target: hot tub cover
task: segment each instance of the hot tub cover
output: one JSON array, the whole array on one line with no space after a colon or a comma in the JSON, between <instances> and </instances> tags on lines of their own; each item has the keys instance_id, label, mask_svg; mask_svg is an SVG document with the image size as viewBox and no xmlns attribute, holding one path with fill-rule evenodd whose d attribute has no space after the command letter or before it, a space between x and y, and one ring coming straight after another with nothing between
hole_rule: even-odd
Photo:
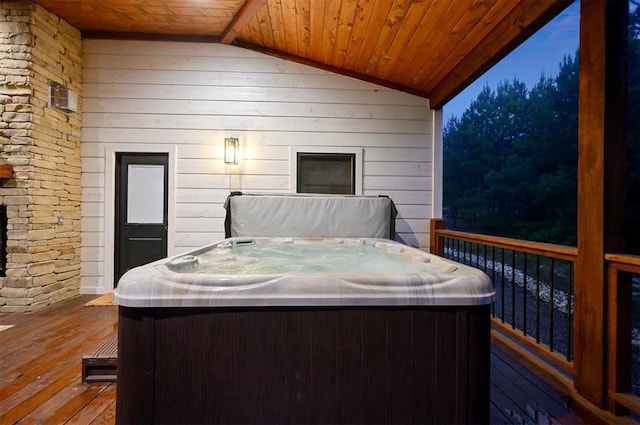
<instances>
[{"instance_id":1,"label":"hot tub cover","mask_svg":"<svg viewBox=\"0 0 640 425\"><path fill-rule=\"evenodd\" d=\"M267 194L232 192L226 200L225 237L347 237L382 238L395 239L395 223L397 211L392 200L385 196L330 195L318 194Z\"/></svg>"},{"instance_id":2,"label":"hot tub cover","mask_svg":"<svg viewBox=\"0 0 640 425\"><path fill-rule=\"evenodd\" d=\"M374 306L407 305L462 306L488 304L493 300L494 289L488 276L477 269L445 259L393 241L374 238L230 238L190 252L154 262L128 271L120 280L114 293L114 300L118 305L130 307L245 307L300 306ZM305 245L340 246L344 250L362 246L377 250L383 255L403 257L403 263L394 270L368 270L353 272L336 266L335 271L312 272L288 271L250 273L199 272L196 267L199 261L219 255L220 261L227 261L230 255L250 245L259 248L277 245Z\"/></svg>"}]
</instances>

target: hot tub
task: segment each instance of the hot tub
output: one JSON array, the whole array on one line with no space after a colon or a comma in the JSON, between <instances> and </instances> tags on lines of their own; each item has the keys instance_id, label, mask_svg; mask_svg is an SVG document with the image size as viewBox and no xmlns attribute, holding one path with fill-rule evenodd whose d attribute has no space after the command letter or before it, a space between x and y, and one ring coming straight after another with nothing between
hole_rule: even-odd
<instances>
[{"instance_id":1,"label":"hot tub","mask_svg":"<svg viewBox=\"0 0 640 425\"><path fill-rule=\"evenodd\" d=\"M232 238L194 251L127 271L119 282L114 298L119 307L119 344L117 402L118 423L460 423L489 422L489 307L494 292L488 277L478 270L388 240L357 238Z\"/></svg>"}]
</instances>

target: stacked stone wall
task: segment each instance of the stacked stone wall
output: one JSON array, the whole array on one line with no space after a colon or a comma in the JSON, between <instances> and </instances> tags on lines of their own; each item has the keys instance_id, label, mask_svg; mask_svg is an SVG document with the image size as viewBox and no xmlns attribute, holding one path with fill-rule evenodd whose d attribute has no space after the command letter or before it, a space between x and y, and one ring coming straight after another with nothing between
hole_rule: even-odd
<instances>
[{"instance_id":1,"label":"stacked stone wall","mask_svg":"<svg viewBox=\"0 0 640 425\"><path fill-rule=\"evenodd\" d=\"M81 36L78 30L29 0L0 1L0 143L0 164L13 165L13 178L0 184L0 204L8 206L7 253L6 276L0 278L0 312L20 312L33 310L78 294L80 283L80 236L81 166L80 159L81 111L67 113L48 106L48 89L50 80L74 90L81 100Z\"/></svg>"}]
</instances>

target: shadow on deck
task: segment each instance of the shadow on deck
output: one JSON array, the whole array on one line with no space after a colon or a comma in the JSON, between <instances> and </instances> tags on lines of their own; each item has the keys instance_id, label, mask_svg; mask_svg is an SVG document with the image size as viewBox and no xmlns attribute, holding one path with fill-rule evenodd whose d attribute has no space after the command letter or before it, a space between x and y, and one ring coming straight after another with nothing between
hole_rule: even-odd
<instances>
[{"instance_id":1,"label":"shadow on deck","mask_svg":"<svg viewBox=\"0 0 640 425\"><path fill-rule=\"evenodd\" d=\"M117 332L117 307L84 307L85 303L96 296L80 296L33 313L0 314L0 424L24 423L59 424L115 424L115 383L108 382L82 383L82 357L96 352ZM491 424L576 424L587 423L569 409L564 394L548 384L494 343L491 352ZM7 328L3 325L14 325Z\"/></svg>"}]
</instances>

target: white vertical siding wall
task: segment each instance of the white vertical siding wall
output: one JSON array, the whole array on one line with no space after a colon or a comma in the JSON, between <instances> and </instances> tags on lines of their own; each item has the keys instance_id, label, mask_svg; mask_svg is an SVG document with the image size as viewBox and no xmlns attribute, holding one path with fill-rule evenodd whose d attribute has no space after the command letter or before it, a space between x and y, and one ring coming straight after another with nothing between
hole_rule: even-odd
<instances>
[{"instance_id":1,"label":"white vertical siding wall","mask_svg":"<svg viewBox=\"0 0 640 425\"><path fill-rule=\"evenodd\" d=\"M84 40L82 159L83 166L82 271L82 291L86 293L112 290L113 246L113 154L119 151L168 151L174 168L171 195L169 254L174 254L224 238L224 202L230 191L261 192L290 192L290 148L296 146L352 147L363 150L363 195L390 195L399 210L397 228L400 238L412 246L428 247L428 221L432 213L433 114L426 99L231 46L216 44L139 41ZM241 144L241 163L235 167L223 163L223 139L230 136L239 137Z\"/></svg>"}]
</instances>

